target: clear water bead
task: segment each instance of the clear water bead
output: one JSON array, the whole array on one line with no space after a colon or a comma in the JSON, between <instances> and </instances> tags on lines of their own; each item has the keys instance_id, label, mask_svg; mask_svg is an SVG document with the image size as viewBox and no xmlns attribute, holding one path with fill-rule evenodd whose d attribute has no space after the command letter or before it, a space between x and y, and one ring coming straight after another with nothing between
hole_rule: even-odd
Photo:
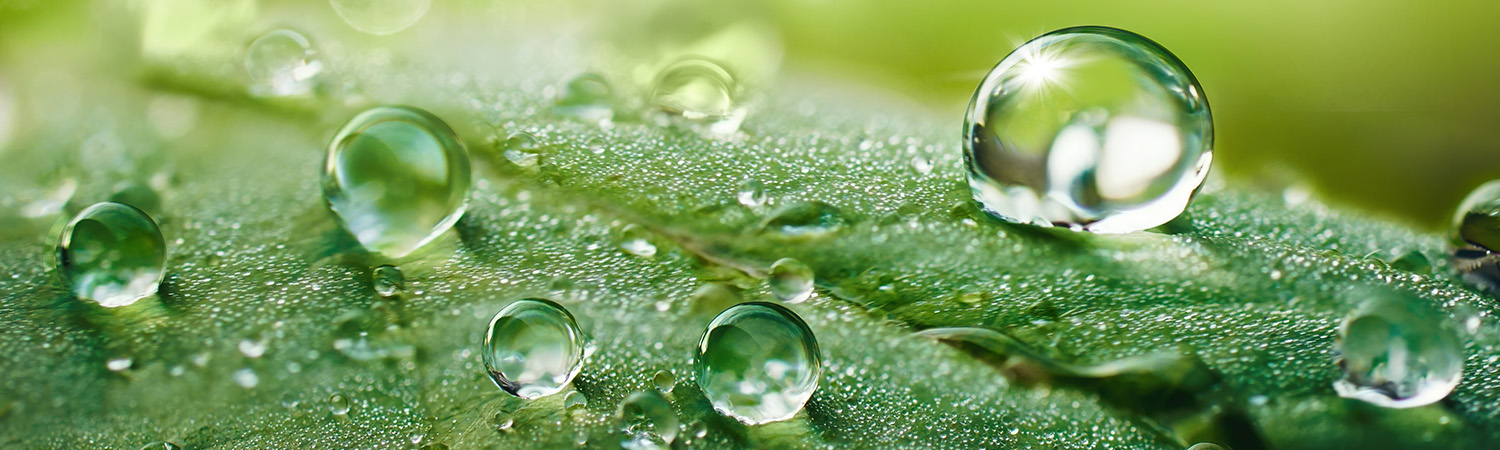
<instances>
[{"instance_id":1,"label":"clear water bead","mask_svg":"<svg viewBox=\"0 0 1500 450\"><path fill-rule=\"evenodd\" d=\"M326 157L322 185L325 199L341 223L366 249L395 258L403 257L447 231L463 214L471 180L469 156L454 131L439 118L423 110L406 106L379 106L357 115L341 128L330 144Z\"/></svg>"},{"instance_id":2,"label":"clear water bead","mask_svg":"<svg viewBox=\"0 0 1500 450\"><path fill-rule=\"evenodd\" d=\"M679 117L693 123L707 124L710 132L717 134L730 134L737 131L744 117L744 109L737 104L738 86L734 76L718 62L701 58L685 58L669 65L661 70L655 80L651 95L653 105L668 117Z\"/></svg>"},{"instance_id":3,"label":"clear water bead","mask_svg":"<svg viewBox=\"0 0 1500 450\"><path fill-rule=\"evenodd\" d=\"M814 273L807 265L795 259L789 258L784 258L777 261L770 267L768 285L773 295L780 300L790 303L800 303L808 299L814 289Z\"/></svg>"},{"instance_id":4,"label":"clear water bead","mask_svg":"<svg viewBox=\"0 0 1500 450\"><path fill-rule=\"evenodd\" d=\"M670 444L675 440L679 430L679 419L667 400L655 391L642 391L631 394L620 404L616 414L626 438L622 444L624 448L633 450L670 448Z\"/></svg>"},{"instance_id":5,"label":"clear water bead","mask_svg":"<svg viewBox=\"0 0 1500 450\"><path fill-rule=\"evenodd\" d=\"M373 270L372 275L372 282L374 289L379 296L388 298L396 296L403 291L405 282L404 276L402 272L398 267L389 265L382 265Z\"/></svg>"},{"instance_id":6,"label":"clear water bead","mask_svg":"<svg viewBox=\"0 0 1500 450\"><path fill-rule=\"evenodd\" d=\"M156 293L165 273L166 249L165 240L157 224L146 214L138 209L121 203L103 202L85 208L63 227L57 238L57 259L59 272L74 294L80 298L94 301L105 307L125 306Z\"/></svg>"},{"instance_id":7,"label":"clear water bead","mask_svg":"<svg viewBox=\"0 0 1500 450\"><path fill-rule=\"evenodd\" d=\"M700 341L694 363L697 383L716 410L745 424L753 425L789 419L802 409L817 387L822 369L821 355L812 331L797 314L779 305L761 302L752 302L734 306L724 311L712 320Z\"/></svg>"},{"instance_id":8,"label":"clear water bead","mask_svg":"<svg viewBox=\"0 0 1500 450\"><path fill-rule=\"evenodd\" d=\"M671 393L674 389L676 385L676 379L671 371L661 370L654 375L652 380L653 384L659 392L666 394Z\"/></svg>"},{"instance_id":9,"label":"clear water bead","mask_svg":"<svg viewBox=\"0 0 1500 450\"><path fill-rule=\"evenodd\" d=\"M1464 274L1466 280L1481 287L1500 293L1500 254L1495 253L1500 249L1500 180L1493 180L1478 187L1461 202L1454 215L1450 240L1454 267Z\"/></svg>"},{"instance_id":10,"label":"clear water bead","mask_svg":"<svg viewBox=\"0 0 1500 450\"><path fill-rule=\"evenodd\" d=\"M330 0L331 5L339 16L350 26L362 32L377 35L387 35L406 29L423 17L431 6L431 0Z\"/></svg>"},{"instance_id":11,"label":"clear water bead","mask_svg":"<svg viewBox=\"0 0 1500 450\"><path fill-rule=\"evenodd\" d=\"M1182 62L1154 41L1127 31L1104 27L1075 27L1044 34L1018 47L991 70L975 93L964 122L964 147L971 191L985 211L1007 221L1069 227L1101 233L1127 233L1162 225L1180 214L1203 182L1212 160L1213 127L1209 106L1196 79Z\"/></svg>"},{"instance_id":12,"label":"clear water bead","mask_svg":"<svg viewBox=\"0 0 1500 450\"><path fill-rule=\"evenodd\" d=\"M1390 291L1362 290L1353 294L1364 302L1338 325L1334 351L1336 361L1345 375L1332 386L1341 397L1357 399L1383 407L1404 408L1428 405L1446 397L1461 379L1463 364L1462 344L1457 330L1442 312L1437 310L1422 298Z\"/></svg>"},{"instance_id":13,"label":"clear water bead","mask_svg":"<svg viewBox=\"0 0 1500 450\"><path fill-rule=\"evenodd\" d=\"M313 91L317 77L323 69L322 62L316 58L316 53L308 40L300 33L287 29L276 29L263 34L250 43L245 55L244 66L252 82L251 93L260 96L276 97L306 95Z\"/></svg>"},{"instance_id":14,"label":"clear water bead","mask_svg":"<svg viewBox=\"0 0 1500 450\"><path fill-rule=\"evenodd\" d=\"M502 309L491 321L484 342L483 358L489 374L497 386L518 397L533 399L559 392L574 378L582 367L587 339L578 326L573 316L561 305L547 299L531 298L516 301Z\"/></svg>"}]
</instances>

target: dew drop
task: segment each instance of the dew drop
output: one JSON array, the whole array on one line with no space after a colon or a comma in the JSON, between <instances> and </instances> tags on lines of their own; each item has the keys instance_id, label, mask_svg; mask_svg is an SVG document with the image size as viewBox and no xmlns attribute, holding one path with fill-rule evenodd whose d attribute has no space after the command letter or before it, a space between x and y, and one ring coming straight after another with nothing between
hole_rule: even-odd
<instances>
[{"instance_id":1,"label":"dew drop","mask_svg":"<svg viewBox=\"0 0 1500 450\"><path fill-rule=\"evenodd\" d=\"M585 148L594 154L603 154L606 150L606 145L603 139L595 137L596 138L591 138L585 141Z\"/></svg>"},{"instance_id":2,"label":"dew drop","mask_svg":"<svg viewBox=\"0 0 1500 450\"><path fill-rule=\"evenodd\" d=\"M463 214L470 185L470 166L467 152L452 129L440 119L425 111L408 106L379 106L357 115L341 128L329 145L322 182L325 199L343 226L368 250L395 258L403 257L447 231Z\"/></svg>"},{"instance_id":3,"label":"dew drop","mask_svg":"<svg viewBox=\"0 0 1500 450\"><path fill-rule=\"evenodd\" d=\"M709 324L698 346L694 364L696 379L703 392L717 411L746 424L753 425L789 419L801 410L816 389L822 368L821 355L812 332L803 320L793 312L779 305L761 302L753 302L734 306L722 312Z\"/></svg>"},{"instance_id":4,"label":"dew drop","mask_svg":"<svg viewBox=\"0 0 1500 450\"><path fill-rule=\"evenodd\" d=\"M657 247L649 241L650 233L646 228L636 224L630 224L622 229L620 246L622 250L634 255L648 258L654 256L657 252Z\"/></svg>"},{"instance_id":5,"label":"dew drop","mask_svg":"<svg viewBox=\"0 0 1500 450\"><path fill-rule=\"evenodd\" d=\"M508 412L499 412L493 419L494 426L497 431L506 432L513 430L514 424L514 420Z\"/></svg>"},{"instance_id":6,"label":"dew drop","mask_svg":"<svg viewBox=\"0 0 1500 450\"><path fill-rule=\"evenodd\" d=\"M432 0L330 0L331 5L340 17L350 26L362 32L375 35L385 35L395 33L411 26L424 16L430 7Z\"/></svg>"},{"instance_id":7,"label":"dew drop","mask_svg":"<svg viewBox=\"0 0 1500 450\"><path fill-rule=\"evenodd\" d=\"M1332 386L1340 396L1364 401L1381 407L1404 408L1428 405L1446 397L1461 379L1463 365L1462 344L1457 330L1444 315L1421 298L1401 293L1365 289L1354 292L1351 297L1363 302L1338 325L1334 350L1335 360L1345 375Z\"/></svg>"},{"instance_id":8,"label":"dew drop","mask_svg":"<svg viewBox=\"0 0 1500 450\"><path fill-rule=\"evenodd\" d=\"M245 357L254 359L263 356L268 349L269 345L265 340L260 340L242 339L237 346L238 349Z\"/></svg>"},{"instance_id":9,"label":"dew drop","mask_svg":"<svg viewBox=\"0 0 1500 450\"><path fill-rule=\"evenodd\" d=\"M762 228L788 238L816 238L830 234L842 228L846 222L839 210L831 205L820 201L793 203L774 212L764 223Z\"/></svg>"},{"instance_id":10,"label":"dew drop","mask_svg":"<svg viewBox=\"0 0 1500 450\"><path fill-rule=\"evenodd\" d=\"M667 400L655 391L641 391L629 395L618 407L616 416L626 437L622 446L628 449L661 449L670 448L670 444L675 440L679 427L679 419Z\"/></svg>"},{"instance_id":11,"label":"dew drop","mask_svg":"<svg viewBox=\"0 0 1500 450\"><path fill-rule=\"evenodd\" d=\"M735 78L720 64L711 60L699 58L686 58L669 65L660 71L654 83L651 94L652 104L668 118L681 118L693 123L707 125L710 132L716 134L731 134L737 131L744 117L744 110L737 103L736 97L738 88Z\"/></svg>"},{"instance_id":12,"label":"dew drop","mask_svg":"<svg viewBox=\"0 0 1500 450\"><path fill-rule=\"evenodd\" d=\"M233 373L232 378L236 384L246 389L251 389L256 387L259 382L259 377L251 368L243 368Z\"/></svg>"},{"instance_id":13,"label":"dew drop","mask_svg":"<svg viewBox=\"0 0 1500 450\"><path fill-rule=\"evenodd\" d=\"M347 397L341 394L332 394L329 399L329 409L331 413L336 416L345 416L349 414L351 409L351 402Z\"/></svg>"},{"instance_id":14,"label":"dew drop","mask_svg":"<svg viewBox=\"0 0 1500 450\"><path fill-rule=\"evenodd\" d=\"M771 292L779 300L790 303L800 303L808 299L814 288L814 273L807 265L795 259L789 258L783 258L773 263L770 268L768 284Z\"/></svg>"},{"instance_id":15,"label":"dew drop","mask_svg":"<svg viewBox=\"0 0 1500 450\"><path fill-rule=\"evenodd\" d=\"M379 296L387 298L393 297L401 293L404 289L405 281L404 276L399 268L391 265L382 265L372 271L372 282L374 289Z\"/></svg>"},{"instance_id":16,"label":"dew drop","mask_svg":"<svg viewBox=\"0 0 1500 450\"><path fill-rule=\"evenodd\" d=\"M603 76L593 73L583 73L570 80L563 87L556 100L553 111L558 115L572 117L586 122L601 123L612 120L614 113L615 95L613 89Z\"/></svg>"},{"instance_id":17,"label":"dew drop","mask_svg":"<svg viewBox=\"0 0 1500 450\"><path fill-rule=\"evenodd\" d=\"M164 266L166 259L165 239L157 225L148 215L138 209L121 203L103 202L88 207L81 211L61 229L57 239L57 259L59 272L79 298L94 301L105 307L117 307L131 304L141 299L155 294L165 274Z\"/></svg>"},{"instance_id":18,"label":"dew drop","mask_svg":"<svg viewBox=\"0 0 1500 450\"><path fill-rule=\"evenodd\" d=\"M676 378L669 370L660 370L653 377L653 384L660 393L668 394L672 392L676 385Z\"/></svg>"},{"instance_id":19,"label":"dew drop","mask_svg":"<svg viewBox=\"0 0 1500 450\"><path fill-rule=\"evenodd\" d=\"M573 316L561 305L547 299L531 298L515 301L498 312L490 323L484 343L483 358L489 374L497 386L518 397L533 399L559 392L574 378L582 367L586 339Z\"/></svg>"},{"instance_id":20,"label":"dew drop","mask_svg":"<svg viewBox=\"0 0 1500 450\"><path fill-rule=\"evenodd\" d=\"M266 97L279 97L307 95L313 91L318 76L322 70L322 62L317 59L315 51L306 37L296 31L285 29L276 29L261 35L250 43L245 53L244 67L251 81L251 94Z\"/></svg>"},{"instance_id":21,"label":"dew drop","mask_svg":"<svg viewBox=\"0 0 1500 450\"><path fill-rule=\"evenodd\" d=\"M753 208L759 207L765 203L767 199L767 195L763 183L754 179L745 179L739 186L736 196L737 202L746 207Z\"/></svg>"},{"instance_id":22,"label":"dew drop","mask_svg":"<svg viewBox=\"0 0 1500 450\"><path fill-rule=\"evenodd\" d=\"M1119 29L1092 26L1061 29L1033 39L1009 54L988 74L975 93L965 119L964 140L969 181L974 197L989 214L1014 222L1075 227L1099 233L1127 233L1161 225L1181 214L1206 176L1212 156L1212 119L1204 93L1186 66L1166 49L1142 36Z\"/></svg>"},{"instance_id":23,"label":"dew drop","mask_svg":"<svg viewBox=\"0 0 1500 450\"><path fill-rule=\"evenodd\" d=\"M537 138L531 134L526 132L517 132L509 135L505 142L505 148L511 150L534 150L538 144Z\"/></svg>"},{"instance_id":24,"label":"dew drop","mask_svg":"<svg viewBox=\"0 0 1500 450\"><path fill-rule=\"evenodd\" d=\"M572 411L576 411L584 409L587 405L587 398L581 392L575 391L571 391L564 395L563 401L565 409Z\"/></svg>"},{"instance_id":25,"label":"dew drop","mask_svg":"<svg viewBox=\"0 0 1500 450\"><path fill-rule=\"evenodd\" d=\"M1493 180L1478 187L1465 198L1455 212L1450 239L1454 267L1462 273L1468 282L1495 292L1500 290L1500 254L1495 253L1500 249L1500 180Z\"/></svg>"}]
</instances>

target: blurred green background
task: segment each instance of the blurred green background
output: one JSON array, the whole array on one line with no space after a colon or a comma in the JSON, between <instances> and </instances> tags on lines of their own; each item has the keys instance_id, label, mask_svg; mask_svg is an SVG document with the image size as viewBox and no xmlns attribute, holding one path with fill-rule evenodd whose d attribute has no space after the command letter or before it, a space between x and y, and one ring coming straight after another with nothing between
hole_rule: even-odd
<instances>
[{"instance_id":1,"label":"blurred green background","mask_svg":"<svg viewBox=\"0 0 1500 450\"><path fill-rule=\"evenodd\" d=\"M956 153L963 111L975 86L992 65L1025 39L1061 27L1092 24L1125 28L1147 36L1176 53L1195 73L1207 92L1216 120L1216 170L1234 184L1270 189L1310 188L1318 197L1431 230L1444 229L1454 207L1469 189L1500 174L1500 137L1492 132L1500 118L1500 85L1494 83L1500 39L1493 26L1500 4L1475 1L1439 2L1326 0L1241 2L1203 1L1085 1L1051 2L838 0L481 2L435 0L429 13L410 28L383 37L326 27L340 21L326 1L174 0L94 1L0 0L0 102L11 106L0 108L0 135L24 136L69 85L100 74L71 72L127 70L150 38L119 40L119 36L149 36L152 10L200 18L190 22L208 27L218 21L244 22L249 30L289 24L307 30L314 39L379 47L428 41L458 32L454 22L489 22L495 30L576 40L595 51L558 58L650 60L674 53L704 53L729 61L752 85L771 90L778 78L814 76L877 88L952 121ZM210 47L214 39L241 46L249 37L189 29L172 31L175 40ZM483 42L446 48L452 59L483 58L488 47ZM648 77L652 66L643 63L629 76ZM75 64L93 58L105 63Z\"/></svg>"}]
</instances>

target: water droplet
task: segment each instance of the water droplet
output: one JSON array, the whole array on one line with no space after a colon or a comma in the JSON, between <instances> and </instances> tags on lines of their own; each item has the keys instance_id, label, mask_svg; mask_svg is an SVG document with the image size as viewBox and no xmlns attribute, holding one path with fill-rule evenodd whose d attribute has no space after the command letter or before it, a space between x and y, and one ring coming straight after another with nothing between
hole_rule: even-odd
<instances>
[{"instance_id":1,"label":"water droplet","mask_svg":"<svg viewBox=\"0 0 1500 450\"><path fill-rule=\"evenodd\" d=\"M502 309L491 321L485 338L483 358L490 375L497 386L518 397L533 399L559 392L573 379L582 367L586 339L572 315L561 305L546 299L531 298L516 301Z\"/></svg>"},{"instance_id":2,"label":"water droplet","mask_svg":"<svg viewBox=\"0 0 1500 450\"><path fill-rule=\"evenodd\" d=\"M513 150L532 150L536 148L538 143L536 137L529 133L525 132L517 132L508 136L505 142L505 148Z\"/></svg>"},{"instance_id":3,"label":"water droplet","mask_svg":"<svg viewBox=\"0 0 1500 450\"><path fill-rule=\"evenodd\" d=\"M1223 447L1213 443L1204 442L1192 445L1186 450L1224 450Z\"/></svg>"},{"instance_id":4,"label":"water droplet","mask_svg":"<svg viewBox=\"0 0 1500 450\"><path fill-rule=\"evenodd\" d=\"M259 382L259 377L251 368L243 368L233 373L232 378L235 383L246 389L251 389L256 387Z\"/></svg>"},{"instance_id":5,"label":"water droplet","mask_svg":"<svg viewBox=\"0 0 1500 450\"><path fill-rule=\"evenodd\" d=\"M668 449L678 434L679 420L675 412L665 398L652 390L632 393L619 406L616 415L626 436L623 446L628 449Z\"/></svg>"},{"instance_id":6,"label":"water droplet","mask_svg":"<svg viewBox=\"0 0 1500 450\"><path fill-rule=\"evenodd\" d=\"M930 174L934 168L931 160L924 156L919 155L912 157L911 164L915 171L923 175Z\"/></svg>"},{"instance_id":7,"label":"water droplet","mask_svg":"<svg viewBox=\"0 0 1500 450\"><path fill-rule=\"evenodd\" d=\"M689 426L688 431L690 435L697 439L701 439L706 437L708 430L706 424L700 421L695 421Z\"/></svg>"},{"instance_id":8,"label":"water droplet","mask_svg":"<svg viewBox=\"0 0 1500 450\"><path fill-rule=\"evenodd\" d=\"M831 205L820 201L811 201L792 204L778 210L763 223L763 229L778 233L785 237L792 238L814 238L824 236L840 229L846 222L839 210Z\"/></svg>"},{"instance_id":9,"label":"water droplet","mask_svg":"<svg viewBox=\"0 0 1500 450\"><path fill-rule=\"evenodd\" d=\"M814 284L814 273L809 267L796 259L784 258L777 261L770 267L768 284L773 295L780 300L790 303L800 303L808 299L813 290Z\"/></svg>"},{"instance_id":10,"label":"water droplet","mask_svg":"<svg viewBox=\"0 0 1500 450\"><path fill-rule=\"evenodd\" d=\"M252 95L275 97L307 95L313 91L317 77L322 69L322 63L316 57L316 52L306 37L296 31L285 29L276 29L263 34L250 43L245 54L244 66L252 82L251 91Z\"/></svg>"},{"instance_id":11,"label":"water droplet","mask_svg":"<svg viewBox=\"0 0 1500 450\"><path fill-rule=\"evenodd\" d=\"M699 58L686 58L669 65L660 71L655 81L651 96L652 104L669 117L679 117L694 123L706 124L713 134L731 134L737 131L744 117L744 110L736 104L738 86L734 77L717 62Z\"/></svg>"},{"instance_id":12,"label":"water droplet","mask_svg":"<svg viewBox=\"0 0 1500 450\"><path fill-rule=\"evenodd\" d=\"M746 179L740 185L736 195L737 202L746 207L753 208L761 206L767 201L767 195L763 183L754 179Z\"/></svg>"},{"instance_id":13,"label":"water droplet","mask_svg":"<svg viewBox=\"0 0 1500 450\"><path fill-rule=\"evenodd\" d=\"M330 396L329 401L329 409L331 413L336 416L345 416L349 414L351 409L351 401L345 396L337 393Z\"/></svg>"},{"instance_id":14,"label":"water droplet","mask_svg":"<svg viewBox=\"0 0 1500 450\"><path fill-rule=\"evenodd\" d=\"M140 450L182 450L182 447L174 443L167 441L161 441L157 442L151 442L141 447Z\"/></svg>"},{"instance_id":15,"label":"water droplet","mask_svg":"<svg viewBox=\"0 0 1500 450\"><path fill-rule=\"evenodd\" d=\"M1463 366L1462 344L1457 330L1444 315L1422 298L1394 292L1365 289L1354 293L1353 298L1364 301L1338 325L1334 350L1335 360L1345 375L1332 386L1340 396L1362 400L1382 407L1405 408L1431 404L1447 396L1460 380Z\"/></svg>"},{"instance_id":16,"label":"water droplet","mask_svg":"<svg viewBox=\"0 0 1500 450\"><path fill-rule=\"evenodd\" d=\"M1132 32L1106 27L1074 27L1051 32L1027 42L1008 55L990 72L974 94L964 125L964 144L971 188L975 199L992 215L1014 222L1077 227L1099 233L1133 232L1161 225L1181 214L1207 174L1212 155L1212 118L1202 90L1186 66L1163 47Z\"/></svg>"},{"instance_id":17,"label":"water droplet","mask_svg":"<svg viewBox=\"0 0 1500 450\"><path fill-rule=\"evenodd\" d=\"M237 346L238 350L245 356L252 359L261 357L268 350L269 344L264 340L257 340L246 339L239 341Z\"/></svg>"},{"instance_id":18,"label":"water droplet","mask_svg":"<svg viewBox=\"0 0 1500 450\"><path fill-rule=\"evenodd\" d=\"M716 410L749 425L753 425L789 419L801 410L816 389L822 368L821 355L812 332L799 316L782 306L763 302L751 302L731 307L714 318L707 328L700 342L694 362L697 382Z\"/></svg>"},{"instance_id":19,"label":"water droplet","mask_svg":"<svg viewBox=\"0 0 1500 450\"><path fill-rule=\"evenodd\" d=\"M1478 187L1461 202L1455 213L1450 239L1454 267L1464 274L1464 278L1470 282L1493 291L1500 291L1500 254L1495 253L1500 249L1500 180L1493 180Z\"/></svg>"},{"instance_id":20,"label":"water droplet","mask_svg":"<svg viewBox=\"0 0 1500 450\"><path fill-rule=\"evenodd\" d=\"M106 366L110 371L119 372L129 369L133 365L133 360L130 358L121 357L123 358L113 358L106 361Z\"/></svg>"},{"instance_id":21,"label":"water droplet","mask_svg":"<svg viewBox=\"0 0 1500 450\"><path fill-rule=\"evenodd\" d=\"M493 421L496 431L507 432L512 430L514 426L514 420L508 412L499 412L493 419Z\"/></svg>"},{"instance_id":22,"label":"water droplet","mask_svg":"<svg viewBox=\"0 0 1500 450\"><path fill-rule=\"evenodd\" d=\"M331 5L340 17L350 26L362 32L377 35L385 35L395 33L411 26L425 15L431 4L431 0L330 0Z\"/></svg>"},{"instance_id":23,"label":"water droplet","mask_svg":"<svg viewBox=\"0 0 1500 450\"><path fill-rule=\"evenodd\" d=\"M649 241L650 232L643 227L636 224L630 224L623 228L621 234L621 242L620 247L625 251L634 255L648 258L654 256L657 252L656 246Z\"/></svg>"},{"instance_id":24,"label":"water droplet","mask_svg":"<svg viewBox=\"0 0 1500 450\"><path fill-rule=\"evenodd\" d=\"M653 377L653 383L657 390L662 393L667 394L672 392L676 385L676 378L669 370L660 370Z\"/></svg>"},{"instance_id":25,"label":"water droplet","mask_svg":"<svg viewBox=\"0 0 1500 450\"><path fill-rule=\"evenodd\" d=\"M341 223L366 249L395 258L403 257L447 231L463 214L470 185L470 166L467 152L452 129L440 119L423 110L404 106L380 106L359 114L342 127L329 145L322 181L324 196Z\"/></svg>"},{"instance_id":26,"label":"water droplet","mask_svg":"<svg viewBox=\"0 0 1500 450\"><path fill-rule=\"evenodd\" d=\"M156 293L165 273L166 250L164 238L156 223L145 213L131 206L112 202L103 202L85 208L61 229L57 239L57 259L60 273L78 297L97 302L106 308L128 305Z\"/></svg>"},{"instance_id":27,"label":"water droplet","mask_svg":"<svg viewBox=\"0 0 1500 450\"><path fill-rule=\"evenodd\" d=\"M606 150L606 144L603 139L597 138L591 138L585 141L585 146L592 154L603 154Z\"/></svg>"},{"instance_id":28,"label":"water droplet","mask_svg":"<svg viewBox=\"0 0 1500 450\"><path fill-rule=\"evenodd\" d=\"M608 82L600 75L593 73L583 73L568 81L557 97L554 112L559 115L572 117L588 122L599 123L612 120L615 100L614 91Z\"/></svg>"},{"instance_id":29,"label":"water droplet","mask_svg":"<svg viewBox=\"0 0 1500 450\"><path fill-rule=\"evenodd\" d=\"M373 270L372 275L372 282L374 289L379 296L388 298L396 296L403 291L405 282L404 276L399 268L391 265L383 265Z\"/></svg>"},{"instance_id":30,"label":"water droplet","mask_svg":"<svg viewBox=\"0 0 1500 450\"><path fill-rule=\"evenodd\" d=\"M587 406L587 398L581 392L575 391L571 391L564 396L563 401L566 410L581 410Z\"/></svg>"}]
</instances>

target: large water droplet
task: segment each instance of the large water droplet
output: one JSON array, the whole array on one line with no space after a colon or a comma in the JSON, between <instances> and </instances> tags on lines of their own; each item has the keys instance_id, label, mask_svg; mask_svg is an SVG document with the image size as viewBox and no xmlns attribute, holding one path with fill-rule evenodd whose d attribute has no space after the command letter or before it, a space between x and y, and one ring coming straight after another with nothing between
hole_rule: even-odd
<instances>
[{"instance_id":1,"label":"large water droplet","mask_svg":"<svg viewBox=\"0 0 1500 450\"><path fill-rule=\"evenodd\" d=\"M245 53L244 66L252 82L251 93L255 95L275 97L305 95L313 91L317 77L322 70L322 62L316 58L316 52L306 38L296 31L285 29L278 29L267 32L251 42Z\"/></svg>"},{"instance_id":2,"label":"large water droplet","mask_svg":"<svg viewBox=\"0 0 1500 450\"><path fill-rule=\"evenodd\" d=\"M719 412L747 424L753 425L789 419L799 412L816 389L822 368L821 355L812 332L803 320L793 312L777 304L753 302L734 306L722 312L710 323L699 344L695 360L696 379L705 395Z\"/></svg>"},{"instance_id":3,"label":"large water droplet","mask_svg":"<svg viewBox=\"0 0 1500 450\"><path fill-rule=\"evenodd\" d=\"M470 184L470 165L467 152L452 129L440 119L423 110L405 106L380 106L357 115L341 128L329 146L322 181L324 196L341 223L366 249L392 257L403 257L447 231L463 214Z\"/></svg>"},{"instance_id":4,"label":"large water droplet","mask_svg":"<svg viewBox=\"0 0 1500 450\"><path fill-rule=\"evenodd\" d=\"M399 268L391 265L383 265L373 270L372 275L372 282L374 289L379 296L388 298L395 296L400 293L404 288L405 281L404 276Z\"/></svg>"},{"instance_id":5,"label":"large water droplet","mask_svg":"<svg viewBox=\"0 0 1500 450\"><path fill-rule=\"evenodd\" d=\"M156 223L147 215L134 207L114 202L103 202L85 208L61 229L57 239L58 270L74 294L81 298L94 301L105 307L115 307L128 305L156 293L165 273L166 250L164 238Z\"/></svg>"},{"instance_id":6,"label":"large water droplet","mask_svg":"<svg viewBox=\"0 0 1500 450\"><path fill-rule=\"evenodd\" d=\"M609 83L600 75L593 73L583 73L572 79L563 87L556 100L554 112L560 115L572 117L588 122L601 123L612 120L614 114L615 94Z\"/></svg>"},{"instance_id":7,"label":"large water droplet","mask_svg":"<svg viewBox=\"0 0 1500 450\"><path fill-rule=\"evenodd\" d=\"M573 316L562 306L549 300L533 298L518 300L505 307L491 321L485 338L483 358L489 373L496 385L516 396L532 399L557 393L570 382L582 367L587 339L578 326Z\"/></svg>"},{"instance_id":8,"label":"large water droplet","mask_svg":"<svg viewBox=\"0 0 1500 450\"><path fill-rule=\"evenodd\" d=\"M970 184L975 199L991 214L1013 222L1076 227L1100 233L1125 233L1158 226L1178 216L1202 183L1211 162L1213 133L1211 114L1202 90L1186 66L1163 47L1135 33L1107 27L1074 27L1051 32L1027 42L1005 57L987 76L975 93L964 123L964 144Z\"/></svg>"},{"instance_id":9,"label":"large water droplet","mask_svg":"<svg viewBox=\"0 0 1500 450\"><path fill-rule=\"evenodd\" d=\"M1478 187L1461 202L1455 213L1450 238L1454 267L1465 274L1464 278L1472 283L1491 290L1500 291L1500 256L1496 251L1500 249L1500 180L1493 180Z\"/></svg>"},{"instance_id":10,"label":"large water droplet","mask_svg":"<svg viewBox=\"0 0 1500 450\"><path fill-rule=\"evenodd\" d=\"M1340 396L1362 400L1382 407L1405 408L1431 404L1447 396L1460 381L1463 364L1462 345L1458 331L1443 314L1421 298L1389 291L1361 290L1353 295L1364 302L1339 324L1334 350L1336 363L1343 369L1344 377L1334 383L1334 389Z\"/></svg>"},{"instance_id":11,"label":"large water droplet","mask_svg":"<svg viewBox=\"0 0 1500 450\"><path fill-rule=\"evenodd\" d=\"M659 393L652 391L644 391L631 394L620 404L616 414L626 438L622 445L626 449L668 449L678 434L679 420L669 403Z\"/></svg>"},{"instance_id":12,"label":"large water droplet","mask_svg":"<svg viewBox=\"0 0 1500 450\"><path fill-rule=\"evenodd\" d=\"M669 117L679 117L694 123L706 124L710 132L717 134L731 134L737 131L744 117L744 109L737 104L738 86L734 77L719 63L707 59L695 58L685 58L663 68L656 78L651 95L653 105Z\"/></svg>"},{"instance_id":13,"label":"large water droplet","mask_svg":"<svg viewBox=\"0 0 1500 450\"><path fill-rule=\"evenodd\" d=\"M366 33L377 35L385 35L394 33L410 27L425 15L431 4L431 0L329 0L332 6L340 17L353 28Z\"/></svg>"},{"instance_id":14,"label":"large water droplet","mask_svg":"<svg viewBox=\"0 0 1500 450\"><path fill-rule=\"evenodd\" d=\"M780 300L791 303L800 303L809 298L814 286L814 273L807 265L795 259L789 258L784 258L777 261L770 267L768 284L772 294Z\"/></svg>"}]
</instances>

